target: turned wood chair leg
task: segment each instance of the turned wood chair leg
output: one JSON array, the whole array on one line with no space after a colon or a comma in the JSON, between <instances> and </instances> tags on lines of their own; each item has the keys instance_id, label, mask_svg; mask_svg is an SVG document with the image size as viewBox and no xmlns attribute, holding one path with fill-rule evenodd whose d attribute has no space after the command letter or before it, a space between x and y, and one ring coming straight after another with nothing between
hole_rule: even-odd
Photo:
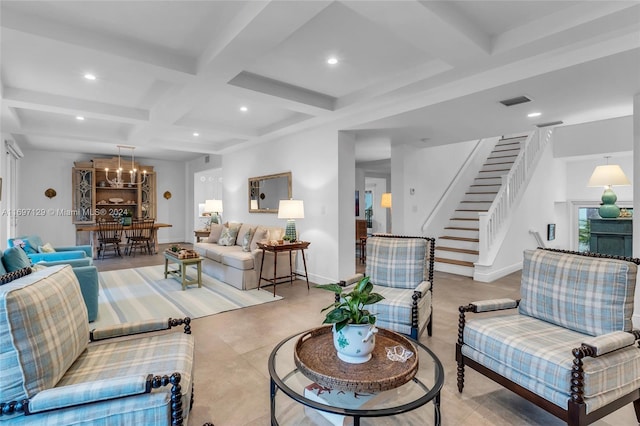
<instances>
[{"instance_id":1,"label":"turned wood chair leg","mask_svg":"<svg viewBox=\"0 0 640 426\"><path fill-rule=\"evenodd\" d=\"M458 361L457 366L457 385L459 393L462 393L464 386L464 363Z\"/></svg>"}]
</instances>

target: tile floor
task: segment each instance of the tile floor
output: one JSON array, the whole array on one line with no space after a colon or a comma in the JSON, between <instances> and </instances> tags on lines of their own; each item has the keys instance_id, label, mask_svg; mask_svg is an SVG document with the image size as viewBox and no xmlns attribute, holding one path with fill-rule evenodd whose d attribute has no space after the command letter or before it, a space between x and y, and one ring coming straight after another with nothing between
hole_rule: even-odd
<instances>
[{"instance_id":1,"label":"tile floor","mask_svg":"<svg viewBox=\"0 0 640 426\"><path fill-rule=\"evenodd\" d=\"M194 320L191 326L196 340L195 401L188 425L200 425L208 421L220 426L269 425L269 377L266 360L277 342L295 333L318 326L322 321L321 309L331 303L331 294L313 288L308 292L304 281L296 281L293 286L286 284L278 285L277 293L285 298L281 301L233 311ZM435 273L434 304L434 329L432 338L425 334L419 340L438 356L445 368L445 383L442 393L442 425L500 425L562 425L561 421L472 370L467 368L464 393L459 395L456 385L455 341L457 334L457 306L476 300L505 297L518 298L520 273L518 272L491 283L481 283L465 277L442 273ZM133 257L100 260L95 262L100 270L119 269L163 263L163 255L138 255ZM632 405L630 404L593 424L617 426L637 425ZM387 419L383 424L396 424ZM423 424L430 424L431 416Z\"/></svg>"}]
</instances>

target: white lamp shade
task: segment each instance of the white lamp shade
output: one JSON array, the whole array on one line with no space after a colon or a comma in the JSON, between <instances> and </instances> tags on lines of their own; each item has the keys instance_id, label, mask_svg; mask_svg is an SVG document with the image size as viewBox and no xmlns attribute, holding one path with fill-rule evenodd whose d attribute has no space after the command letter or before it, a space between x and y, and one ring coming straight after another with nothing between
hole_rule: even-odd
<instances>
[{"instance_id":1,"label":"white lamp shade","mask_svg":"<svg viewBox=\"0 0 640 426\"><path fill-rule=\"evenodd\" d=\"M392 206L392 194L390 193L383 193L381 199L381 207L386 208L391 208Z\"/></svg>"},{"instance_id":2,"label":"white lamp shade","mask_svg":"<svg viewBox=\"0 0 640 426\"><path fill-rule=\"evenodd\" d=\"M219 213L223 212L223 205L222 200L210 199L212 200L206 200L205 203L204 211L208 213Z\"/></svg>"},{"instance_id":3,"label":"white lamp shade","mask_svg":"<svg viewBox=\"0 0 640 426\"><path fill-rule=\"evenodd\" d=\"M596 167L588 183L588 187L592 187L621 186L630 185L630 182L619 165L602 165Z\"/></svg>"},{"instance_id":4,"label":"white lamp shade","mask_svg":"<svg viewBox=\"0 0 640 426\"><path fill-rule=\"evenodd\" d=\"M300 219L304 218L304 208L302 200L279 200L278 217L280 219Z\"/></svg>"}]
</instances>

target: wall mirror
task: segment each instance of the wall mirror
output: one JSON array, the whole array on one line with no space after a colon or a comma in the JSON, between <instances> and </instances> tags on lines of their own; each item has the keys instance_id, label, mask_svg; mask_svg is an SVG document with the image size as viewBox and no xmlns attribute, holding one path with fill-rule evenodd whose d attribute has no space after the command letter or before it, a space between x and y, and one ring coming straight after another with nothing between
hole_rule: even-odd
<instances>
[{"instance_id":1,"label":"wall mirror","mask_svg":"<svg viewBox=\"0 0 640 426\"><path fill-rule=\"evenodd\" d=\"M248 178L249 200L249 212L254 213L277 213L280 200L292 198L292 176L290 172Z\"/></svg>"}]
</instances>

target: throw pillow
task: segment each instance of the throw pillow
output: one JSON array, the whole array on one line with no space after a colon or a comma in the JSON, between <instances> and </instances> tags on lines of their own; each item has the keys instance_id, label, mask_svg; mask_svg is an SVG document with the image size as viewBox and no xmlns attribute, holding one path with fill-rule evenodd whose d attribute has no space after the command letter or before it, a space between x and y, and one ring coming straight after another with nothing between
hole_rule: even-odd
<instances>
[{"instance_id":1,"label":"throw pillow","mask_svg":"<svg viewBox=\"0 0 640 426\"><path fill-rule=\"evenodd\" d=\"M242 246L243 251L248 252L251 250L250 244L251 244L252 237L253 233L253 229L249 229L244 235L243 237Z\"/></svg>"},{"instance_id":2,"label":"throw pillow","mask_svg":"<svg viewBox=\"0 0 640 426\"><path fill-rule=\"evenodd\" d=\"M26 267L0 276L0 285L6 284L12 281L22 277L31 273L32 271L31 267Z\"/></svg>"},{"instance_id":3,"label":"throw pillow","mask_svg":"<svg viewBox=\"0 0 640 426\"><path fill-rule=\"evenodd\" d=\"M52 243L46 243L46 244L39 246L38 247L38 252L41 253L51 253L56 252L56 251L52 245L50 244Z\"/></svg>"},{"instance_id":4,"label":"throw pillow","mask_svg":"<svg viewBox=\"0 0 640 426\"><path fill-rule=\"evenodd\" d=\"M245 234L250 231L252 231L252 234L255 229L255 228L248 224L244 223L243 222L240 227L238 232L236 245L242 246L244 239Z\"/></svg>"},{"instance_id":5,"label":"throw pillow","mask_svg":"<svg viewBox=\"0 0 640 426\"><path fill-rule=\"evenodd\" d=\"M255 230L252 240L250 244L250 251L254 251L258 248L257 243L269 240L269 232L267 228L260 226Z\"/></svg>"},{"instance_id":6,"label":"throw pillow","mask_svg":"<svg viewBox=\"0 0 640 426\"><path fill-rule=\"evenodd\" d=\"M222 232L224 228L224 226L220 224L211 224L209 238L208 236L207 242L210 243L217 243L220 238Z\"/></svg>"},{"instance_id":7,"label":"throw pillow","mask_svg":"<svg viewBox=\"0 0 640 426\"><path fill-rule=\"evenodd\" d=\"M223 230L221 235L217 243L223 246L231 246L235 245L238 232L239 228L237 227L225 227Z\"/></svg>"},{"instance_id":8,"label":"throw pillow","mask_svg":"<svg viewBox=\"0 0 640 426\"><path fill-rule=\"evenodd\" d=\"M3 255L3 261L5 268L8 272L13 272L23 268L30 267L31 262L23 249L18 247L11 247L6 249Z\"/></svg>"}]
</instances>

